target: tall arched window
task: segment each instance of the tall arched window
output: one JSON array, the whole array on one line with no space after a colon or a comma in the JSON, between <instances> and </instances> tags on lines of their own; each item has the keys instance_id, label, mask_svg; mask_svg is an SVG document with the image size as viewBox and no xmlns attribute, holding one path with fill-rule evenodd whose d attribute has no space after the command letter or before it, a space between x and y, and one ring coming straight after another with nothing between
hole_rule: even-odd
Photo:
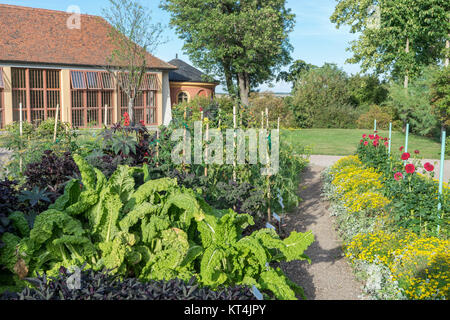
<instances>
[{"instance_id":1,"label":"tall arched window","mask_svg":"<svg viewBox=\"0 0 450 320\"><path fill-rule=\"evenodd\" d=\"M189 98L187 93L185 92L180 92L178 95L177 99L178 103L188 102Z\"/></svg>"}]
</instances>

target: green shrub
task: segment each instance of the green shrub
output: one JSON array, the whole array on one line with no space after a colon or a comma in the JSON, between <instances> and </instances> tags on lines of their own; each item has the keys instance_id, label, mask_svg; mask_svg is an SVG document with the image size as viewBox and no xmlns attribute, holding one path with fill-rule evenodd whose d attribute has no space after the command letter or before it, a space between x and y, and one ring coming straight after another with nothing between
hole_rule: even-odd
<instances>
[{"instance_id":1,"label":"green shrub","mask_svg":"<svg viewBox=\"0 0 450 320\"><path fill-rule=\"evenodd\" d=\"M385 130L389 128L389 123L392 123L393 119L392 113L391 115L386 108L381 107L377 105L371 105L369 111L361 115L357 121L357 125L359 129L372 129L374 126L374 120L377 120L377 128Z\"/></svg>"},{"instance_id":2,"label":"green shrub","mask_svg":"<svg viewBox=\"0 0 450 320\"><path fill-rule=\"evenodd\" d=\"M294 116L289 106L284 99L280 97L276 97L273 93L269 92L265 92L263 93L251 93L249 98L250 104L249 110L251 118L249 125L252 127L259 128L261 125L261 112L265 113L266 107L269 111L269 123L271 128L276 128L277 126L278 118L280 118L280 128L291 128L295 127L295 123Z\"/></svg>"},{"instance_id":3,"label":"green shrub","mask_svg":"<svg viewBox=\"0 0 450 320\"><path fill-rule=\"evenodd\" d=\"M49 118L49 119L42 121L39 125L35 131L35 133L38 137L43 138L51 139L54 137L55 123L55 119L53 118ZM57 130L56 134L57 138L63 136L67 131L70 127L70 124L59 121L57 123Z\"/></svg>"},{"instance_id":4,"label":"green shrub","mask_svg":"<svg viewBox=\"0 0 450 320\"><path fill-rule=\"evenodd\" d=\"M347 104L334 104L332 103L324 108L321 112L315 114L314 119L314 127L319 128L331 128L352 129L356 128L356 123L360 114L360 113L353 105Z\"/></svg>"}]
</instances>

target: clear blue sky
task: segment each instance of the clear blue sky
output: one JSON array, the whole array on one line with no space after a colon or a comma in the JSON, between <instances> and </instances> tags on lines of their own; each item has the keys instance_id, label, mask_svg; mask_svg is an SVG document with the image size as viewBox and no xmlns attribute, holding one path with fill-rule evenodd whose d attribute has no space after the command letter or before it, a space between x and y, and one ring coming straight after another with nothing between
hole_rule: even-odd
<instances>
[{"instance_id":1,"label":"clear blue sky","mask_svg":"<svg viewBox=\"0 0 450 320\"><path fill-rule=\"evenodd\" d=\"M329 19L334 10L337 0L289 0L287 5L296 15L296 23L294 31L290 35L290 41L294 48L292 55L293 59L300 59L319 66L326 62L331 62L335 63L349 73L355 73L359 72L359 66L346 64L345 60L350 57L351 53L346 51L350 41L356 39L356 35L349 33L347 28L336 29ZM165 61L175 58L177 52L180 58L190 63L189 58L182 53L183 42L178 38L173 29L168 26L170 17L168 13L158 8L160 0L141 0L141 2L152 10L155 22L160 22L167 26L165 36L169 40L155 52L156 56ZM0 3L66 11L69 6L76 5L80 7L82 13L101 15L102 9L108 6L109 0L0 0ZM284 83L273 83L275 87L268 89L275 92L290 92L290 84ZM269 88L265 85L260 88L263 92ZM217 91L222 92L220 86Z\"/></svg>"}]
</instances>

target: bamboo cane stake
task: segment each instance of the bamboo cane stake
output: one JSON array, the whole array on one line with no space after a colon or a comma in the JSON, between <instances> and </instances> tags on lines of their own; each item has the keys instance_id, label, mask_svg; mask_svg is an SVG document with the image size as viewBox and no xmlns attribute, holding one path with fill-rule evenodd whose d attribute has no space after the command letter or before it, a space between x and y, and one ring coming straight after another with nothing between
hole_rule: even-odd
<instances>
[{"instance_id":1,"label":"bamboo cane stake","mask_svg":"<svg viewBox=\"0 0 450 320\"><path fill-rule=\"evenodd\" d=\"M271 214L271 208L270 204L271 194L270 181L271 175L269 174L268 173L267 177L268 193L267 191L268 203L268 213L267 211L268 216L268 220L270 223L272 219ZM269 135L269 117L268 108L266 108L266 128ZM268 142L267 153L267 169L270 169L270 161L269 148L269 144ZM267 139L269 137L268 135Z\"/></svg>"},{"instance_id":2,"label":"bamboo cane stake","mask_svg":"<svg viewBox=\"0 0 450 320\"><path fill-rule=\"evenodd\" d=\"M185 171L185 158L186 152L185 148L186 144L186 134L187 136L186 127L186 123L187 111L185 106L184 111L184 119L185 125L184 123L183 144L183 158L182 162L183 162L182 168L183 166L183 171Z\"/></svg>"},{"instance_id":3,"label":"bamboo cane stake","mask_svg":"<svg viewBox=\"0 0 450 320\"><path fill-rule=\"evenodd\" d=\"M57 104L55 120L54 129L54 133L53 140L54 144L56 142L57 130L58 121L59 111L59 104Z\"/></svg>"},{"instance_id":4,"label":"bamboo cane stake","mask_svg":"<svg viewBox=\"0 0 450 320\"><path fill-rule=\"evenodd\" d=\"M441 216L440 212L442 211L442 203L443 185L444 175L445 155L446 134L446 132L444 129L442 132L441 157L440 162L439 187L439 197L438 210L438 214L440 214L440 218L442 221L443 217L443 213ZM438 225L437 232L439 236L440 230L440 222Z\"/></svg>"},{"instance_id":5,"label":"bamboo cane stake","mask_svg":"<svg viewBox=\"0 0 450 320\"><path fill-rule=\"evenodd\" d=\"M389 150L388 148L389 155L391 154L392 140L392 123L390 123L389 128Z\"/></svg>"},{"instance_id":6,"label":"bamboo cane stake","mask_svg":"<svg viewBox=\"0 0 450 320\"><path fill-rule=\"evenodd\" d=\"M236 106L233 106L233 126L234 130L233 135L233 181L236 182L236 157L235 153L236 145L236 131L237 127L236 110Z\"/></svg>"},{"instance_id":7,"label":"bamboo cane stake","mask_svg":"<svg viewBox=\"0 0 450 320\"><path fill-rule=\"evenodd\" d=\"M22 103L20 103L19 106L19 131L20 137L19 154L20 154L19 159L19 167L21 173L23 164L22 155L21 151L22 147L23 126L23 111Z\"/></svg>"},{"instance_id":8,"label":"bamboo cane stake","mask_svg":"<svg viewBox=\"0 0 450 320\"><path fill-rule=\"evenodd\" d=\"M107 126L107 115L108 111L107 110L108 106L109 105L105 104L104 111L104 124L106 128Z\"/></svg>"},{"instance_id":9,"label":"bamboo cane stake","mask_svg":"<svg viewBox=\"0 0 450 320\"><path fill-rule=\"evenodd\" d=\"M206 144L205 151L205 163L204 174L206 178L208 175L208 162L206 160L208 157L208 144ZM207 121L206 124L206 141L209 141L209 121Z\"/></svg>"},{"instance_id":10,"label":"bamboo cane stake","mask_svg":"<svg viewBox=\"0 0 450 320\"><path fill-rule=\"evenodd\" d=\"M156 133L157 142L156 147L156 159L157 157L156 167L159 167L159 128L157 128Z\"/></svg>"},{"instance_id":11,"label":"bamboo cane stake","mask_svg":"<svg viewBox=\"0 0 450 320\"><path fill-rule=\"evenodd\" d=\"M265 112L261 111L261 130L265 129L264 128L264 113Z\"/></svg>"}]
</instances>

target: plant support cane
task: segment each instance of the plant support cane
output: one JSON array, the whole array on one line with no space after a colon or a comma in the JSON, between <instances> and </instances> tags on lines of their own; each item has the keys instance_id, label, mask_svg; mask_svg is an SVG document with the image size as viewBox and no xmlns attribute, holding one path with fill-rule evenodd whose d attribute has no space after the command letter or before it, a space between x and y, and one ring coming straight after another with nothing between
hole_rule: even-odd
<instances>
[{"instance_id":1,"label":"plant support cane","mask_svg":"<svg viewBox=\"0 0 450 320\"><path fill-rule=\"evenodd\" d=\"M271 175L269 174L270 166L270 156L269 151L270 145L269 136L270 138L269 127L269 117L268 108L266 108L266 127L268 135L267 138L268 142L267 153L267 167L268 171L267 180L267 189L268 211L267 213L268 217L268 221L271 222L271 204L270 206L271 200L271 192L270 181Z\"/></svg>"},{"instance_id":2,"label":"plant support cane","mask_svg":"<svg viewBox=\"0 0 450 320\"><path fill-rule=\"evenodd\" d=\"M20 120L19 127L20 140L19 149L19 169L22 174L23 161L22 158L22 151L21 153L22 145L23 127L23 111L22 103L20 103L19 106L19 122Z\"/></svg>"},{"instance_id":3,"label":"plant support cane","mask_svg":"<svg viewBox=\"0 0 450 320\"><path fill-rule=\"evenodd\" d=\"M389 126L389 146L388 151L389 155L391 154L392 140L392 123L390 123Z\"/></svg>"},{"instance_id":4,"label":"plant support cane","mask_svg":"<svg viewBox=\"0 0 450 320\"><path fill-rule=\"evenodd\" d=\"M107 127L107 118L108 110L108 106L109 105L105 104L104 111L104 126Z\"/></svg>"},{"instance_id":5,"label":"plant support cane","mask_svg":"<svg viewBox=\"0 0 450 320\"><path fill-rule=\"evenodd\" d=\"M439 185L439 196L438 211L438 215L441 215L438 219L442 221L444 217L444 212L441 216L442 207L442 202L443 186L444 174L445 154L446 134L446 130L443 130L442 133L441 157L440 164ZM438 236L440 233L440 224L439 222L437 229Z\"/></svg>"},{"instance_id":6,"label":"plant support cane","mask_svg":"<svg viewBox=\"0 0 450 320\"><path fill-rule=\"evenodd\" d=\"M184 122L185 124L183 132L183 158L182 163L183 161L182 169L183 167L183 173L185 170L185 165L186 149L185 151L186 145L186 134L187 136L186 127L186 123L187 111L185 106L184 111Z\"/></svg>"},{"instance_id":7,"label":"plant support cane","mask_svg":"<svg viewBox=\"0 0 450 320\"><path fill-rule=\"evenodd\" d=\"M235 153L236 145L236 131L237 127L236 112L236 106L233 106L233 129L234 127L233 134L233 181L236 182L236 157Z\"/></svg>"}]
</instances>

